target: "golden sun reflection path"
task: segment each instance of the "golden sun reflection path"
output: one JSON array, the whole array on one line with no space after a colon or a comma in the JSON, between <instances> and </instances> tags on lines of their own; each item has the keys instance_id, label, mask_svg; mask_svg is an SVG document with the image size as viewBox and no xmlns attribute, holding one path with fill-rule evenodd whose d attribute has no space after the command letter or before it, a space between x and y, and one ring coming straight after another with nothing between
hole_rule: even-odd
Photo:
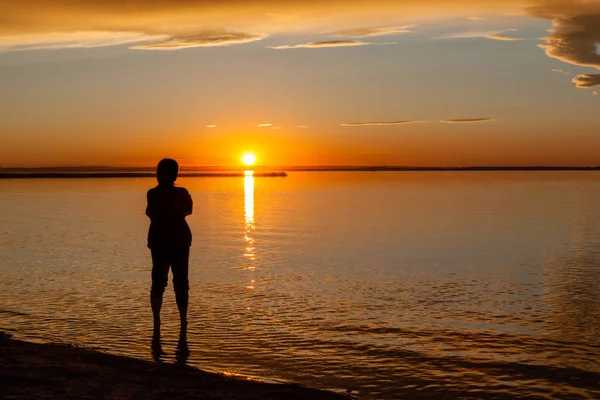
<instances>
[{"instance_id":1,"label":"golden sun reflection path","mask_svg":"<svg viewBox=\"0 0 600 400\"><path fill-rule=\"evenodd\" d=\"M245 171L244 184L244 203L245 225L244 233L245 245L244 257L246 258L248 265L244 268L251 272L251 278L247 288L250 289L254 289L255 279L254 280L255 260L256 258L253 233L255 229L254 195L254 175L253 171Z\"/></svg>"}]
</instances>

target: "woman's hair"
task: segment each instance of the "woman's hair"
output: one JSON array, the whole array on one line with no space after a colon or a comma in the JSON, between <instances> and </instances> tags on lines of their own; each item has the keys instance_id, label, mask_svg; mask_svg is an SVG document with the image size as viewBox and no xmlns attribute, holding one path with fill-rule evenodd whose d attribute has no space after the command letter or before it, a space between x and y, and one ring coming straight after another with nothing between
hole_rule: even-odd
<instances>
[{"instance_id":1,"label":"woman's hair","mask_svg":"<svg viewBox=\"0 0 600 400\"><path fill-rule=\"evenodd\" d=\"M178 163L173 159L165 158L160 161L157 166L157 178L159 185L173 185L177 178L178 173L179 169Z\"/></svg>"}]
</instances>

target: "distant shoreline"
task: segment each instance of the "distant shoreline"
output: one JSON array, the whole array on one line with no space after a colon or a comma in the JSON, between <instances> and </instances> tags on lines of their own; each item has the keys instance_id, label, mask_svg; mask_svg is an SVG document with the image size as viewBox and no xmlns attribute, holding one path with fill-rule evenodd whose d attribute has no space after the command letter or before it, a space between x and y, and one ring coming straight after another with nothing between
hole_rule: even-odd
<instances>
[{"instance_id":1,"label":"distant shoreline","mask_svg":"<svg viewBox=\"0 0 600 400\"><path fill-rule=\"evenodd\" d=\"M364 166L346 165L288 166L274 165L268 166L260 165L250 167L240 166L180 166L181 173L205 173L226 172L231 173L252 170L258 172L322 171L452 171L475 170L600 170L600 166L576 166L560 165L556 166L542 165L504 165L498 166L482 165L451 167L437 166L396 166L374 165ZM60 166L38 167L0 167L0 174L5 173L28 172L26 173L40 172L69 172L76 173L87 172L92 173L131 172L155 172L156 166L142 167L106 166L99 166Z\"/></svg>"},{"instance_id":2,"label":"distant shoreline","mask_svg":"<svg viewBox=\"0 0 600 400\"><path fill-rule=\"evenodd\" d=\"M286 177L288 172L476 172L507 171L600 171L600 166L592 167L546 166L502 166L498 167L490 166L458 167L387 167L383 166L363 167L325 167L260 167L252 168L254 177ZM45 168L0 168L0 179L62 178L146 178L155 177L154 168L147 167L141 168L97 167L49 167ZM182 167L180 177L241 177L248 176L244 169L240 168L212 167Z\"/></svg>"},{"instance_id":3,"label":"distant shoreline","mask_svg":"<svg viewBox=\"0 0 600 400\"><path fill-rule=\"evenodd\" d=\"M16 172L8 173L0 172L0 179L46 179L87 178L153 178L157 175L153 172L28 172ZM252 176L257 178L268 177L286 177L288 173L282 172L256 172L252 175L248 175L242 172L220 173L216 172L196 173L184 172L179 174L180 177L239 177Z\"/></svg>"}]
</instances>

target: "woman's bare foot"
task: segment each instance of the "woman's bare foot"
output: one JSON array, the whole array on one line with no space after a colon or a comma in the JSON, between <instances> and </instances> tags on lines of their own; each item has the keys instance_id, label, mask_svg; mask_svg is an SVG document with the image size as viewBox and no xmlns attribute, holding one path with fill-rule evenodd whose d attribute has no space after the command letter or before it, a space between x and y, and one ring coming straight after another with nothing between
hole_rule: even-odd
<instances>
[{"instance_id":1,"label":"woman's bare foot","mask_svg":"<svg viewBox=\"0 0 600 400\"><path fill-rule=\"evenodd\" d=\"M188 326L187 320L181 320L179 337L181 338L179 339L186 339L187 337L187 324Z\"/></svg>"}]
</instances>

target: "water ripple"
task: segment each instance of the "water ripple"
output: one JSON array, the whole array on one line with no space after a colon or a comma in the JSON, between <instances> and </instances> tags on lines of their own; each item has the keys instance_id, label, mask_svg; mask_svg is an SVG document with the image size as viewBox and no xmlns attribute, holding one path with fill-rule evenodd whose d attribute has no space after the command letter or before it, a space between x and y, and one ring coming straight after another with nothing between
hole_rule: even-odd
<instances>
[{"instance_id":1,"label":"water ripple","mask_svg":"<svg viewBox=\"0 0 600 400\"><path fill-rule=\"evenodd\" d=\"M429 398L545 398L600 399L600 208L600 175L549 175L479 174L327 174L292 174L283 180L213 179L181 179L195 198L195 213L189 219L194 235L190 270L191 292L188 363L206 369L300 383L333 390L351 390L366 399ZM144 194L152 179L52 182L0 182L0 328L30 340L72 343L151 360L151 315L148 302L150 257L145 246ZM163 308L163 361L177 362L178 319L170 283Z\"/></svg>"}]
</instances>

